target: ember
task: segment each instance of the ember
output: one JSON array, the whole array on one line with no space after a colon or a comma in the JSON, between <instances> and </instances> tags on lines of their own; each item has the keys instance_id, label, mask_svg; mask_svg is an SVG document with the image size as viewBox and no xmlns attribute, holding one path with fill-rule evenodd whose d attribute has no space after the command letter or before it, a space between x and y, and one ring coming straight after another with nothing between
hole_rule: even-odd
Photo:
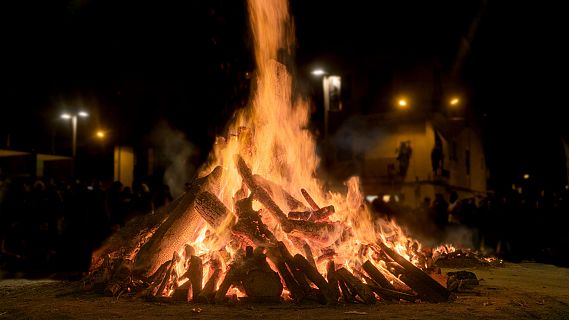
<instances>
[{"instance_id":1,"label":"ember","mask_svg":"<svg viewBox=\"0 0 569 320\"><path fill-rule=\"evenodd\" d=\"M175 300L222 303L245 297L250 301L269 301L292 300L298 303L311 300L326 304L354 302L371 304L378 300L396 300L441 302L448 301L451 295L448 290L420 269L428 267L428 257L421 250L420 244L407 237L396 224L373 220L364 204L357 177L346 182L347 193L327 192L315 177L319 161L315 151L315 142L306 128L308 117L307 104L302 101L291 101L291 79L285 65L278 62L278 50L290 51L293 43L292 25L286 0L249 0L248 5L257 63L256 86L249 108L239 111L230 127L227 139L219 139L209 162L201 171L202 177L193 182L189 191L153 217L136 221L95 255L89 284L105 288L107 294L115 296L132 292L137 296L162 297ZM133 237L127 242L123 241L129 231Z\"/></svg>"}]
</instances>

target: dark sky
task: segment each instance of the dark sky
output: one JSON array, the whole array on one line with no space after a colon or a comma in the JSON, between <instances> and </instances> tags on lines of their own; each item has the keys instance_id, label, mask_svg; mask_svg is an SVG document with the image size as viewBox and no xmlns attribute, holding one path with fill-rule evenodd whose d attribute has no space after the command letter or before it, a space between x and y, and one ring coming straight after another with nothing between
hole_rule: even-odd
<instances>
[{"instance_id":1,"label":"dark sky","mask_svg":"<svg viewBox=\"0 0 569 320\"><path fill-rule=\"evenodd\" d=\"M0 8L2 53L0 61L2 104L0 122L0 146L5 148L8 135L13 148L50 150L54 138L62 141L68 138L68 129L57 117L62 110L72 107L86 108L93 116L82 126L88 131L100 127L110 129L116 141L132 142L149 132L160 118L182 130L200 147L207 148L217 131L221 130L235 107L244 104L248 95L244 72L253 70L244 1L191 1L77 0L55 1L3 1ZM557 147L556 135L567 133L563 115L567 104L564 94L567 81L567 50L563 48L566 40L569 20L563 17L562 2L470 1L352 1L292 0L291 7L295 20L298 41L295 59L299 65L299 76L316 61L333 61L339 69L393 64L403 66L436 59L448 72L456 59L461 41L484 2L485 7L457 79L471 92L469 106L481 120L488 142L489 158L497 170L504 170L516 162L538 166L546 163L547 153Z\"/></svg>"}]
</instances>

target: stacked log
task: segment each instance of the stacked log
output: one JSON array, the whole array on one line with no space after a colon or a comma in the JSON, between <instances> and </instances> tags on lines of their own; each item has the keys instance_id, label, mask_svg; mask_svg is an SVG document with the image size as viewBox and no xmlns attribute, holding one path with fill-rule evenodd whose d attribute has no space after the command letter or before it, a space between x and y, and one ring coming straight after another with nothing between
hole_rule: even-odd
<instances>
[{"instance_id":1,"label":"stacked log","mask_svg":"<svg viewBox=\"0 0 569 320\"><path fill-rule=\"evenodd\" d=\"M160 226L152 238L143 246L134 262L126 259L111 266L108 261L104 263L107 267L101 276L107 281L106 293L115 297L125 290L127 280L132 282L132 275L142 275L147 287L139 292L137 296L165 297L172 295L172 300L212 303L224 303L232 300L226 296L231 287L236 287L252 301L280 301L284 287L288 290L292 299L298 303L314 299L324 304L335 304L339 301L372 304L379 299L390 301L414 301L418 299L431 302L449 301L450 292L429 276L383 243L361 245L360 258L366 257L370 248L377 255L388 258L389 270L398 276L416 295L398 291L378 268L369 260L358 267L336 266L334 259L336 254L330 245L323 245L339 240L342 235L349 234L350 230L340 223L330 221L329 217L334 213L334 206L319 206L306 190L300 189L308 207L273 183L253 174L241 156L236 156L236 164L243 181L242 193L235 198L235 212L231 212L216 196L221 172L220 166L207 176L196 180L188 192L175 202L168 217ZM241 245L247 243L248 247L235 247L242 255L234 255L234 259L223 276L220 261L203 262L192 247L183 243L195 238L195 233L204 222L216 229L223 225ZM259 212L253 209L253 199L260 202L277 222L301 254L292 255L284 243L278 240L263 220ZM279 192L290 208L297 208L303 211L292 211L286 216L273 199ZM163 258L164 250L185 247L181 256L176 252L168 258ZM202 288L203 264L210 265L209 278ZM326 278L318 271L317 266L327 261ZM316 260L310 244L323 248ZM184 274L177 274L178 266L184 266Z\"/></svg>"},{"instance_id":2,"label":"stacked log","mask_svg":"<svg viewBox=\"0 0 569 320\"><path fill-rule=\"evenodd\" d=\"M172 209L167 218L156 231L152 237L141 249L136 258L134 266L134 271L141 276L147 276L153 273L163 263L169 259L172 250L183 247L188 241L192 241L198 236L197 232L203 224L204 221L195 209L195 199L202 191L209 191L215 194L219 188L219 181L222 171L222 167L216 167L209 175L195 180L185 194L181 196L176 207Z\"/></svg>"}]
</instances>

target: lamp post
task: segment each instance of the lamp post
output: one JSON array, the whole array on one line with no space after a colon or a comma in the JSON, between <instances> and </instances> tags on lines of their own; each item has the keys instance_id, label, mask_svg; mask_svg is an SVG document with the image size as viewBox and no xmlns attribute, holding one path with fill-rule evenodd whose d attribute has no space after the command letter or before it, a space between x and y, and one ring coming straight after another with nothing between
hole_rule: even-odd
<instances>
[{"instance_id":1,"label":"lamp post","mask_svg":"<svg viewBox=\"0 0 569 320\"><path fill-rule=\"evenodd\" d=\"M318 76L322 76L323 95L324 109L324 138L326 142L328 138L329 117L329 113L332 109L332 105L334 111L340 111L342 107L341 106L340 94L341 88L341 77L336 75L330 75L325 71L321 69L316 69L312 71L312 75Z\"/></svg>"},{"instance_id":2,"label":"lamp post","mask_svg":"<svg viewBox=\"0 0 569 320\"><path fill-rule=\"evenodd\" d=\"M88 112L81 111L75 114L67 113L65 113L61 114L61 118L67 120L71 119L72 125L72 157L76 159L76 155L77 133L77 118L80 117L85 118L89 116Z\"/></svg>"},{"instance_id":3,"label":"lamp post","mask_svg":"<svg viewBox=\"0 0 569 320\"><path fill-rule=\"evenodd\" d=\"M327 72L321 69L312 70L312 74L316 76L322 76L323 97L324 109L324 158L328 164L331 161L329 153L329 111L340 111L342 107L340 96L341 88L341 77L336 75L331 75Z\"/></svg>"}]
</instances>

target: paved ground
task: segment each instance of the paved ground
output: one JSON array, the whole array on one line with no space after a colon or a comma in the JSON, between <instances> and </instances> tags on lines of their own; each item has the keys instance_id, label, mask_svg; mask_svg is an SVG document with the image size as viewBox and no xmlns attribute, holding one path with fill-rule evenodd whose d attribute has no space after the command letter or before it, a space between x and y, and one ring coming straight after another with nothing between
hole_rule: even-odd
<instances>
[{"instance_id":1,"label":"paved ground","mask_svg":"<svg viewBox=\"0 0 569 320\"><path fill-rule=\"evenodd\" d=\"M481 280L481 285L471 292L459 294L455 302L438 304L420 303L379 303L373 306L355 305L328 307L317 305L297 306L289 303L272 305L247 305L227 306L161 303L129 300L125 298L116 299L78 291L79 283L73 283L49 280L35 280L13 279L0 281L0 319L115 319L119 318L134 319L178 319L182 318L201 319L254 319L258 318L269 319L443 319L569 319L569 269L549 265L530 263L506 264L503 267L466 269L476 273ZM453 271L448 268L442 271Z\"/></svg>"}]
</instances>

